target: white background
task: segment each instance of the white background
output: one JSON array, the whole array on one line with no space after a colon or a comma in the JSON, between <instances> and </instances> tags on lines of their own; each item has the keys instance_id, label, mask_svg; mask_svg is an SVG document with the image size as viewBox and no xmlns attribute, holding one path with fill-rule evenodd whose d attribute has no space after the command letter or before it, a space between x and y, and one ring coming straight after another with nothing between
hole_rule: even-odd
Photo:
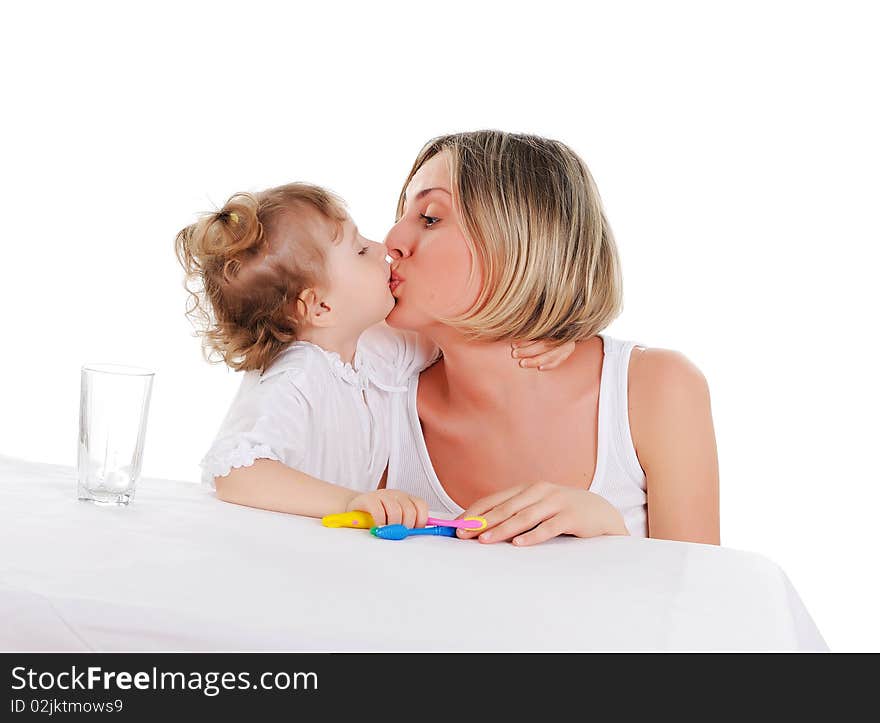
<instances>
[{"instance_id":1,"label":"white background","mask_svg":"<svg viewBox=\"0 0 880 723\"><path fill-rule=\"evenodd\" d=\"M721 467L723 545L759 552L782 565L834 651L880 650L878 566L874 527L880 501L876 458L878 400L875 265L878 255L878 30L867 3L609 3L572 10L573 3L447 2L424 4L212 3L18 3L0 23L0 64L4 75L0 168L3 338L0 359L0 453L36 461L75 465L80 365L91 360L139 364L157 369L145 451L144 476L197 480L197 465L238 385L238 375L203 361L184 310L183 276L172 251L175 232L234 193L301 179L327 186L344 196L365 235L380 240L391 224L398 191L420 146L435 134L491 127L563 139L587 161L597 181L624 260L625 309L610 334L682 351L702 369L710 383Z\"/></svg>"}]
</instances>

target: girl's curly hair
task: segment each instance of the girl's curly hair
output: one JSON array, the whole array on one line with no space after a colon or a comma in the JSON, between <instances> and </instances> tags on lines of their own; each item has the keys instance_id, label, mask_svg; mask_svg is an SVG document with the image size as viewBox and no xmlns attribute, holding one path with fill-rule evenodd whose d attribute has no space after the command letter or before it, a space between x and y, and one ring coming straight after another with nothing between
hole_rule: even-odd
<instances>
[{"instance_id":1,"label":"girl's curly hair","mask_svg":"<svg viewBox=\"0 0 880 723\"><path fill-rule=\"evenodd\" d=\"M209 363L223 362L236 371L265 370L285 347L297 339L300 321L297 304L300 293L324 282L324 242L337 238L347 215L343 201L331 192L310 184L292 183L256 193L236 193L216 212L203 215L199 220L177 232L174 251L185 272L184 287L190 295L186 312L202 341L202 354ZM323 240L314 220L336 228Z\"/></svg>"}]
</instances>

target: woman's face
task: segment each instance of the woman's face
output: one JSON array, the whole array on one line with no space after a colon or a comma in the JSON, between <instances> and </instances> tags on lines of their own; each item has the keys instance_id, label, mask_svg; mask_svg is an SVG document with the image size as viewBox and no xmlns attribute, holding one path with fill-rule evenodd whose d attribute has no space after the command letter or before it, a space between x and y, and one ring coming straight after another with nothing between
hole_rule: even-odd
<instances>
[{"instance_id":1,"label":"woman's face","mask_svg":"<svg viewBox=\"0 0 880 723\"><path fill-rule=\"evenodd\" d=\"M387 318L389 325L402 329L421 330L436 324L439 317L458 315L468 310L477 298L481 287L482 271L468 248L459 218L453 209L451 184L447 154L440 153L425 162L412 178L405 192L404 213L387 235L386 244L393 259L390 288L397 302ZM476 267L473 279L468 283L472 267Z\"/></svg>"}]
</instances>

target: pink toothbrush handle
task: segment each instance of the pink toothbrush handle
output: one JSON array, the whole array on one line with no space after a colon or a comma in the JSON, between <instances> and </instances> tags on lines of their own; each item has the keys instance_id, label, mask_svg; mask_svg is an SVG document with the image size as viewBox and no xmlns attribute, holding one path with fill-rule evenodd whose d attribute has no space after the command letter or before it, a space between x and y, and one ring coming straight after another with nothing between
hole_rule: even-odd
<instances>
[{"instance_id":1,"label":"pink toothbrush handle","mask_svg":"<svg viewBox=\"0 0 880 723\"><path fill-rule=\"evenodd\" d=\"M483 527L485 523L482 521L475 519L461 519L447 520L429 517L427 519L427 524L467 529L477 529Z\"/></svg>"}]
</instances>

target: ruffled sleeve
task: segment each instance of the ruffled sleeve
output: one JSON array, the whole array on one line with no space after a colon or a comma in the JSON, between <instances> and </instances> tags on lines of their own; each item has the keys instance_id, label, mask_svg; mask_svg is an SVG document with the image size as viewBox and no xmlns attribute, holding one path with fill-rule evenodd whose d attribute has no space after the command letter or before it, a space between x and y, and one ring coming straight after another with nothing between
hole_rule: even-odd
<instances>
[{"instance_id":1,"label":"ruffled sleeve","mask_svg":"<svg viewBox=\"0 0 880 723\"><path fill-rule=\"evenodd\" d=\"M429 339L414 332L392 328L383 322L367 329L361 336L359 342L359 349L377 359L393 371L394 377L399 381L404 381L413 375L419 373L432 364L440 355L440 349Z\"/></svg>"},{"instance_id":2,"label":"ruffled sleeve","mask_svg":"<svg viewBox=\"0 0 880 723\"><path fill-rule=\"evenodd\" d=\"M210 448L201 461L202 483L214 490L214 477L227 475L233 468L250 466L259 458L276 460L290 467L300 468L308 448L311 430L309 405L307 391L300 385L306 378L293 370L261 380L256 372L247 372L239 390Z\"/></svg>"}]
</instances>

